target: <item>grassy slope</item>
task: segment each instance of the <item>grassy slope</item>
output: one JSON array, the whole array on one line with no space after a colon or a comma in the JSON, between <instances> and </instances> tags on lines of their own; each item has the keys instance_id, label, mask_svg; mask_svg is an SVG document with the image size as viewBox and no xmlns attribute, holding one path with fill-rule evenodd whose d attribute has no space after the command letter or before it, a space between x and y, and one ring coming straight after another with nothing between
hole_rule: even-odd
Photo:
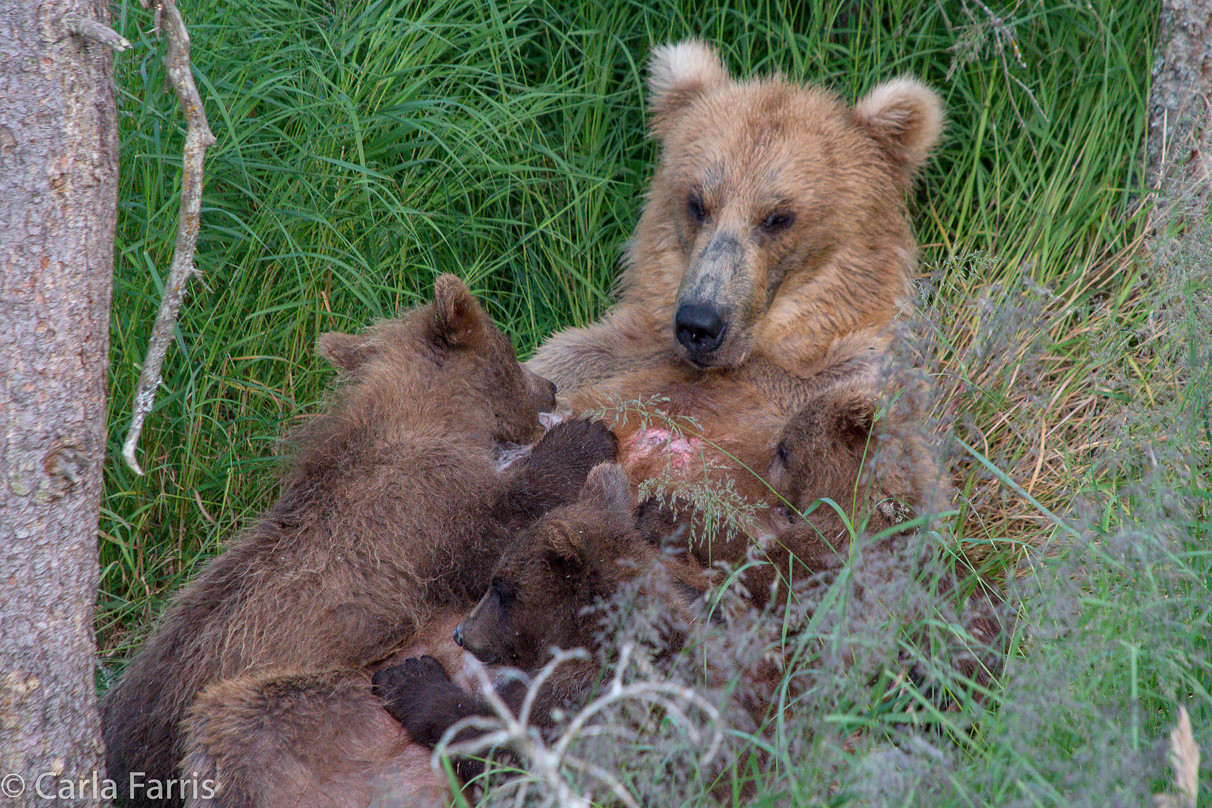
<instances>
[{"instance_id":1,"label":"grassy slope","mask_svg":"<svg viewBox=\"0 0 1212 808\"><path fill-rule=\"evenodd\" d=\"M1136 206L1154 6L1112 2L991 4L996 21L978 3L715 3L691 16L677 4L465 2L259 0L183 6L194 41L195 70L218 142L210 154L198 264L204 275L194 286L140 450L147 476L138 479L122 466L117 449L173 239L181 133L144 13L134 1L117 4L118 26L137 46L120 60L122 167L112 364L111 443L102 526L103 585L97 629L115 664L148 625L165 597L271 497L277 441L293 421L313 411L328 378L311 349L321 330L350 330L418 301L438 272L457 271L482 295L525 353L555 327L587 321L600 314L654 154L643 134L642 63L651 44L694 34L720 44L735 72L776 69L829 84L849 99L901 71L923 76L943 92L951 118L947 137L918 194L916 219L923 248L923 324L913 345L945 395L939 412L974 451L954 450L959 509L954 531L1000 566L1054 537L1057 513L1083 540L1053 544L1025 588L1023 656L973 732L946 715L934 721L951 738L944 766L905 765L912 776L889 775L879 744L904 725L885 706L860 707L851 694L819 707L839 727L871 730L873 748L847 753L814 745L809 768L788 740L786 768L804 767L803 798L931 801L940 804L1101 804L1160 784L1161 757L1153 745L1185 699L1205 743L1212 720L1209 665L1207 431L1196 417L1207 403L1206 304L1195 277L1208 252L1178 248L1157 271L1135 259L1145 224ZM865 780L901 784L884 796L837 784Z\"/></svg>"}]
</instances>

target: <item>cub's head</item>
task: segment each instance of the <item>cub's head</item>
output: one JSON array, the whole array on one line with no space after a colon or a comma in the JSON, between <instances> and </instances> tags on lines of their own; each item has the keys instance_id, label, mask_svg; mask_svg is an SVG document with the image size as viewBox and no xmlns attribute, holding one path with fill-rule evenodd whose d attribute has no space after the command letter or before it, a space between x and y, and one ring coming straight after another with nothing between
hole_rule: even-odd
<instances>
[{"instance_id":1,"label":"cub's head","mask_svg":"<svg viewBox=\"0 0 1212 808\"><path fill-rule=\"evenodd\" d=\"M922 511L938 508L942 491L938 461L932 438L917 420L911 423L904 414L878 416L880 391L868 379L858 379L835 384L817 395L787 423L778 436L766 478L787 504L787 515L793 522L802 519L823 535L848 534L847 519L857 530L865 522L868 533L880 532ZM823 499L831 499L846 515L846 520L829 503L814 504Z\"/></svg>"},{"instance_id":2,"label":"cub's head","mask_svg":"<svg viewBox=\"0 0 1212 808\"><path fill-rule=\"evenodd\" d=\"M629 481L619 464L604 463L591 470L578 501L553 511L517 540L497 564L489 590L468 617L455 630L455 642L487 664L504 664L531 672L547 661L550 648L593 648L597 622L585 611L600 600L614 595L623 581L635 576L655 552L635 531Z\"/></svg>"},{"instance_id":3,"label":"cub's head","mask_svg":"<svg viewBox=\"0 0 1212 808\"><path fill-rule=\"evenodd\" d=\"M796 84L779 76L741 81L731 79L714 50L695 41L658 47L653 54L650 79L652 134L661 142L661 160L636 237L631 245L623 288L637 300L664 300L676 289L671 325L681 357L701 368L736 367L755 347L809 330L801 339L827 344L832 335L891 320L905 295L916 247L906 216L904 197L940 136L943 117L938 96L914 78L898 78L875 87L853 107L821 88Z\"/></svg>"},{"instance_id":4,"label":"cub's head","mask_svg":"<svg viewBox=\"0 0 1212 808\"><path fill-rule=\"evenodd\" d=\"M767 478L787 506L791 520L797 520L819 500L830 499L852 519L856 516L864 482L862 474L864 461L875 452L872 432L876 416L875 391L851 386L839 386L819 393L785 425L778 437ZM820 503L812 512L811 520L823 524L844 526L842 519L829 503Z\"/></svg>"},{"instance_id":5,"label":"cub's head","mask_svg":"<svg viewBox=\"0 0 1212 808\"><path fill-rule=\"evenodd\" d=\"M499 330L459 278L445 274L435 281L433 302L409 312L399 319L380 322L358 335L331 332L320 335L319 354L352 378L351 406L381 419L400 418L400 397L405 395L417 410L447 410L470 430L482 430L500 442L529 443L541 434L538 413L555 409L555 386L518 362L508 337Z\"/></svg>"}]
</instances>

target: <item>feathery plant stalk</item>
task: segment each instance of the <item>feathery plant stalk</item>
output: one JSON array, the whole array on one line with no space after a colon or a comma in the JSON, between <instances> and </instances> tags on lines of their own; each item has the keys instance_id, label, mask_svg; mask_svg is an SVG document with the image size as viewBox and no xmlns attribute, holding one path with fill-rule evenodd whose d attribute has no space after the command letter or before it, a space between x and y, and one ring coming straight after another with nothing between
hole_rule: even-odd
<instances>
[{"instance_id":1,"label":"feathery plant stalk","mask_svg":"<svg viewBox=\"0 0 1212 808\"><path fill-rule=\"evenodd\" d=\"M591 321L603 311L656 154L644 128L643 68L652 44L695 35L716 44L735 75L774 71L827 84L851 101L882 79L913 72L940 90L950 116L946 136L912 203L923 265L918 317L907 321L906 354L932 378L932 415L948 433L957 511L930 540L954 548L989 578L1009 580L1021 616L1006 679L972 700L932 650L964 639L930 591L865 584L905 607L885 625L870 614L846 571L820 593L813 610L784 616L783 631L800 649L781 686L780 710L760 742L735 732L732 766L753 781L734 801L747 804L1083 805L1139 804L1166 785L1160 746L1181 702L1206 750L1212 719L1209 506L1208 235L1175 242L1153 267L1146 261L1141 173L1151 38L1160 3L941 0L937 2L707 2L692 10L667 0L620 3L440 0L233 0L223 3L180 2L193 42L195 74L217 142L208 155L196 284L166 361L164 383L143 437L144 478L135 478L119 460L120 430L112 429L101 534L104 574L98 620L106 685L172 591L272 498L281 437L320 406L328 376L312 350L322 330L354 330L424 299L435 275L452 270L465 279L526 356L552 329ZM135 0L117 0L114 26L136 46L118 62L122 168L111 359L111 424L124 424L173 242L182 131L146 13ZM707 771L653 797L657 804L698 804L711 785ZM641 771L624 767L631 793L646 793ZM761 744L772 775L756 775L752 752ZM925 679L898 675L914 665Z\"/></svg>"}]
</instances>

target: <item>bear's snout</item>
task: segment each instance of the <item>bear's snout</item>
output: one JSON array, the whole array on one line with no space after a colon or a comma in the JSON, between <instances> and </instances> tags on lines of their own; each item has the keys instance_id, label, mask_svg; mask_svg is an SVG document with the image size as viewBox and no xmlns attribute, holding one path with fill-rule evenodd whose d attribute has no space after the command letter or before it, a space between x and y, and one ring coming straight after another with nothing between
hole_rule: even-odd
<instances>
[{"instance_id":1,"label":"bear's snout","mask_svg":"<svg viewBox=\"0 0 1212 808\"><path fill-rule=\"evenodd\" d=\"M728 323L721 311L714 305L701 303L685 303L678 308L675 318L675 329L678 342L686 349L689 359L699 365L709 364L708 359L720 346L728 329Z\"/></svg>"}]
</instances>

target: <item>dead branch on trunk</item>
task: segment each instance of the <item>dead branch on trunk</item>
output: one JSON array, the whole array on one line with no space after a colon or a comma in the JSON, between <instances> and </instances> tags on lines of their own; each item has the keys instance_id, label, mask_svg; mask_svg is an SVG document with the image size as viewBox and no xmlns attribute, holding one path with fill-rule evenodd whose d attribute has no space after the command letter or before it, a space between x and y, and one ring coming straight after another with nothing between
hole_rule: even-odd
<instances>
[{"instance_id":1,"label":"dead branch on trunk","mask_svg":"<svg viewBox=\"0 0 1212 808\"><path fill-rule=\"evenodd\" d=\"M144 474L134 455L146 416L152 408L161 378L162 365L185 295L189 278L198 272L193 262L199 229L205 151L216 140L209 128L201 99L191 74L189 35L173 0L140 0L145 8L154 8L157 30L163 31L167 41L166 72L182 108L187 125L182 168L183 174L177 238L172 263L150 339L134 399L132 420L123 446L123 458L137 474Z\"/></svg>"}]
</instances>

